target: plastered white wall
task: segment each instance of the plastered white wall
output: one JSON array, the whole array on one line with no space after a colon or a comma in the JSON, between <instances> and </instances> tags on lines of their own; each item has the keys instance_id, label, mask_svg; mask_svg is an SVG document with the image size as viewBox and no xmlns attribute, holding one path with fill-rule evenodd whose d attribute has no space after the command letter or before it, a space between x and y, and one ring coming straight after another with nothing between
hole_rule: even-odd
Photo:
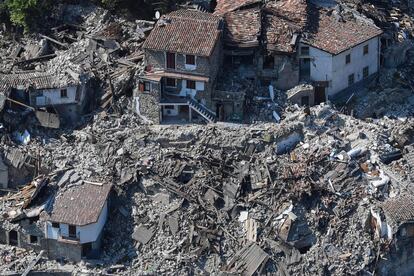
<instances>
[{"instance_id":1,"label":"plastered white wall","mask_svg":"<svg viewBox=\"0 0 414 276\"><path fill-rule=\"evenodd\" d=\"M77 87L68 87L67 90L67 97L61 97L61 90L63 89L51 89L41 90L41 91L43 95L46 99L46 104L49 105L69 104L76 103L76 95ZM42 103L41 102L37 100L36 102L38 105Z\"/></svg>"},{"instance_id":2,"label":"plastered white wall","mask_svg":"<svg viewBox=\"0 0 414 276\"><path fill-rule=\"evenodd\" d=\"M348 87L348 76L353 73L355 77L355 83L363 79L363 68L369 65L369 75L377 72L379 64L379 36L334 56L331 54L313 47L306 44L300 44L300 47L309 46L309 55L311 59L310 70L310 76L312 81L328 81L330 86L326 88L326 94L331 96ZM363 52L363 47L368 44L369 50L368 54L364 55ZM351 62L346 65L346 55L351 53Z\"/></svg>"},{"instance_id":3,"label":"plastered white wall","mask_svg":"<svg viewBox=\"0 0 414 276\"><path fill-rule=\"evenodd\" d=\"M96 223L91 224L83 226L76 226L76 233L77 237L80 241L80 243L94 242L98 237L104 226L107 219L107 202L106 202ZM69 233L69 226L66 224L60 223L58 228L52 228L52 222L46 222L47 234L47 239L53 239L57 240L60 236L64 237L68 237Z\"/></svg>"}]
</instances>

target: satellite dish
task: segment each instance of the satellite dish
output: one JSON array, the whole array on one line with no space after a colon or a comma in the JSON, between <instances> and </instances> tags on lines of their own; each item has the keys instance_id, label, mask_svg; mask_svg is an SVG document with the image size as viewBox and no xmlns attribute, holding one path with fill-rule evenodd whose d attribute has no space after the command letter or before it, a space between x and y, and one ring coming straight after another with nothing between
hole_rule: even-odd
<instances>
[{"instance_id":1,"label":"satellite dish","mask_svg":"<svg viewBox=\"0 0 414 276\"><path fill-rule=\"evenodd\" d=\"M156 11L155 14L155 18L158 20L159 19L161 15L159 11Z\"/></svg>"}]
</instances>

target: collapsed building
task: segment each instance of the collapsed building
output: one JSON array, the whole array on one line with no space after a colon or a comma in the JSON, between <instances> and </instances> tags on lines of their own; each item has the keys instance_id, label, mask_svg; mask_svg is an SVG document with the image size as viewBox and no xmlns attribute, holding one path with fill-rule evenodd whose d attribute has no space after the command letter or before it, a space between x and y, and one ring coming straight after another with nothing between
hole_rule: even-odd
<instances>
[{"instance_id":1,"label":"collapsed building","mask_svg":"<svg viewBox=\"0 0 414 276\"><path fill-rule=\"evenodd\" d=\"M301 83L309 83L315 87L312 95L304 95L300 101L303 105L318 104L334 97L340 92L349 96L349 90L354 90L378 72L380 63L380 37L383 32L368 19L360 15L340 7L332 9L322 8L304 1L234 1L218 0L213 14L191 10L181 10L162 16L144 44L145 53L146 72L139 77L139 85L135 92L137 110L140 115L150 114L148 120L154 122L167 122L167 118L183 119L188 122L193 120L193 111L209 122L236 120L242 121L248 97L260 96L259 91L263 86L274 99L274 94L291 89ZM178 96L182 100L172 100L171 96ZM205 66L207 71L203 72Z\"/></svg>"}]
</instances>

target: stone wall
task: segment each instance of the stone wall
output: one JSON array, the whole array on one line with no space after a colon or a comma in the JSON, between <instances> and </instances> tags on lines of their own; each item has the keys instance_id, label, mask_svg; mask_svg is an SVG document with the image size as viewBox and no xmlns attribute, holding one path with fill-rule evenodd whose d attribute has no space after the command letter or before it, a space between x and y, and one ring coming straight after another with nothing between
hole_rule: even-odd
<instances>
[{"instance_id":1,"label":"stone wall","mask_svg":"<svg viewBox=\"0 0 414 276\"><path fill-rule=\"evenodd\" d=\"M81 261L82 255L82 246L79 244L72 243L66 242L60 242L56 240L50 239L46 239L42 241L42 247L46 249L46 251L48 258L53 259L64 259L72 261L77 262Z\"/></svg>"},{"instance_id":2,"label":"stone wall","mask_svg":"<svg viewBox=\"0 0 414 276\"><path fill-rule=\"evenodd\" d=\"M285 55L279 54L281 55L274 55L274 65L273 69L264 69L263 66L264 60L263 56L259 56L257 62L257 73L259 78L271 80L275 88L281 90L286 90L291 88L295 86L299 83L299 65L297 59L293 56Z\"/></svg>"},{"instance_id":3,"label":"stone wall","mask_svg":"<svg viewBox=\"0 0 414 276\"><path fill-rule=\"evenodd\" d=\"M144 92L137 90L134 91L134 109L137 114L148 123L152 123L156 124L160 123L160 105L159 107L161 85L160 83L152 82L151 85L151 91Z\"/></svg>"}]
</instances>

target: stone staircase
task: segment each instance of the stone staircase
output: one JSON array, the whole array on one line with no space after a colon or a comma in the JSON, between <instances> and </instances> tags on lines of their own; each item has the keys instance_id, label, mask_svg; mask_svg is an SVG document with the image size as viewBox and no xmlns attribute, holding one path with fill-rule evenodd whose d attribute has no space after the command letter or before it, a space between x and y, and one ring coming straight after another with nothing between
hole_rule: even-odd
<instances>
[{"instance_id":1,"label":"stone staircase","mask_svg":"<svg viewBox=\"0 0 414 276\"><path fill-rule=\"evenodd\" d=\"M189 107L196 111L199 114L210 123L216 122L216 114L208 109L204 106L199 103L193 99L189 99L188 102Z\"/></svg>"}]
</instances>

